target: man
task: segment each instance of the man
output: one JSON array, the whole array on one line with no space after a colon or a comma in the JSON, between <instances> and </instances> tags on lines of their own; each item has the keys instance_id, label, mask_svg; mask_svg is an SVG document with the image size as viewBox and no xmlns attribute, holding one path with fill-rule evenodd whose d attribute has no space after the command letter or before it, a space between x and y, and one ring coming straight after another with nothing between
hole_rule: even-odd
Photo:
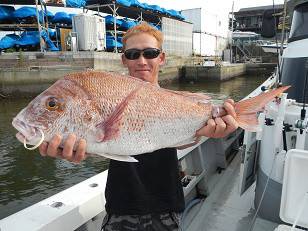
<instances>
[{"instance_id":1,"label":"man","mask_svg":"<svg viewBox=\"0 0 308 231\"><path fill-rule=\"evenodd\" d=\"M138 161L137 163L132 163L110 160L107 183L105 192L106 200L106 210L107 214L103 223L103 230L108 231L141 230L155 230L159 231L170 230L179 230L179 215L184 209L184 198L181 183L179 178L177 153L175 148L165 148L154 152L135 156ZM146 23L141 23L128 31L123 38L123 49L122 62L125 67L127 67L130 75L145 81L158 85L158 77L159 69L165 62L165 54L162 50L163 37L161 32L154 29ZM79 162L85 158L86 140L80 139L75 152L73 151L73 147L77 139L75 135L71 134L65 141L63 150L57 148L62 140L60 135L55 136L48 145L44 142L40 147L40 154L55 157L60 157L73 162ZM233 101L230 100L223 105L228 113L225 117L213 119L209 120L206 126L200 129L196 133L196 140L200 136L206 136L215 138L224 136L235 130L238 126L234 118L236 116L233 107Z\"/></svg>"}]
</instances>

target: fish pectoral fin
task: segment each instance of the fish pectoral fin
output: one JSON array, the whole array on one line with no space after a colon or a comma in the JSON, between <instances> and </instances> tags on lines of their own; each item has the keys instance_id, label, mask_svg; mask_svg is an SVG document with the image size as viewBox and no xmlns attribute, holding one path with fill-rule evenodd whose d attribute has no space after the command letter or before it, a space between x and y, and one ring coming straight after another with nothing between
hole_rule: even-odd
<instances>
[{"instance_id":1,"label":"fish pectoral fin","mask_svg":"<svg viewBox=\"0 0 308 231\"><path fill-rule=\"evenodd\" d=\"M239 127L240 127L248 131L255 132L261 131L260 130L261 128L258 122L258 120L255 112L251 114L242 114L238 115L236 119L238 123Z\"/></svg>"},{"instance_id":2,"label":"fish pectoral fin","mask_svg":"<svg viewBox=\"0 0 308 231\"><path fill-rule=\"evenodd\" d=\"M199 138L193 137L195 138L190 138L186 140L180 142L172 146L180 150L183 149L190 147L196 144L200 141L200 138Z\"/></svg>"},{"instance_id":3,"label":"fish pectoral fin","mask_svg":"<svg viewBox=\"0 0 308 231\"><path fill-rule=\"evenodd\" d=\"M136 96L140 88L138 88L134 90L119 104L118 104L113 112L106 121L104 121L96 125L97 128L101 130L97 131L97 135L96 139L98 142L102 142L115 139L119 137L120 135L120 131L122 123L124 112L128 105L130 101L134 99Z\"/></svg>"},{"instance_id":4,"label":"fish pectoral fin","mask_svg":"<svg viewBox=\"0 0 308 231\"><path fill-rule=\"evenodd\" d=\"M119 161L130 162L138 162L138 160L133 157L130 156L118 155L103 153L95 153L98 155L102 156L106 158L115 160Z\"/></svg>"}]
</instances>

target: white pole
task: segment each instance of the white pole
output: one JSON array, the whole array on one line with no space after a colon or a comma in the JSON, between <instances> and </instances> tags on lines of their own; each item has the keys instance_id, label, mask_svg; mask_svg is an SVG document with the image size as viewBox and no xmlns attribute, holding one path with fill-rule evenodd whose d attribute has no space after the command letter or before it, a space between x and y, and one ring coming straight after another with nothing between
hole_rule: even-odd
<instances>
[{"instance_id":1,"label":"white pole","mask_svg":"<svg viewBox=\"0 0 308 231\"><path fill-rule=\"evenodd\" d=\"M39 36L40 42L40 49L42 53L43 51L43 42L41 36L41 28L39 18L38 4L38 0L35 0L36 6L37 21L38 29Z\"/></svg>"},{"instance_id":2,"label":"white pole","mask_svg":"<svg viewBox=\"0 0 308 231\"><path fill-rule=\"evenodd\" d=\"M232 52L233 46L233 26L235 25L233 25L234 9L234 0L232 3L232 7L231 22L231 42L230 46L231 44L230 49L230 63L232 63L233 55L233 50Z\"/></svg>"}]
</instances>

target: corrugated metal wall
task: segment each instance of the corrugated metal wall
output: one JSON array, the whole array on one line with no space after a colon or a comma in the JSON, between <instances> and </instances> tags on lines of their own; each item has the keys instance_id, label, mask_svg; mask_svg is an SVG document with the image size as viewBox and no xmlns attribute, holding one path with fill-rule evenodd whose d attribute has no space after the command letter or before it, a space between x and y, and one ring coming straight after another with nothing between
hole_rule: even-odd
<instances>
[{"instance_id":1,"label":"corrugated metal wall","mask_svg":"<svg viewBox=\"0 0 308 231\"><path fill-rule=\"evenodd\" d=\"M164 35L164 40L163 49L167 54L171 55L188 56L192 55L192 36L193 24L181 21L163 17L162 20L162 31Z\"/></svg>"}]
</instances>

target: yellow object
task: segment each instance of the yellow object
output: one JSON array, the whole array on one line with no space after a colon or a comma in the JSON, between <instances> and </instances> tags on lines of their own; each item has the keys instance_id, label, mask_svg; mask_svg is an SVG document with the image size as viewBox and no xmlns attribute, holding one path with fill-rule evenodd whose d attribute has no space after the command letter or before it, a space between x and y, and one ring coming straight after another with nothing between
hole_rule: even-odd
<instances>
[{"instance_id":1,"label":"yellow object","mask_svg":"<svg viewBox=\"0 0 308 231\"><path fill-rule=\"evenodd\" d=\"M60 35L61 45L62 51L70 51L71 49L71 42L70 44L71 38L71 31L73 30L65 28L60 28Z\"/></svg>"}]
</instances>

